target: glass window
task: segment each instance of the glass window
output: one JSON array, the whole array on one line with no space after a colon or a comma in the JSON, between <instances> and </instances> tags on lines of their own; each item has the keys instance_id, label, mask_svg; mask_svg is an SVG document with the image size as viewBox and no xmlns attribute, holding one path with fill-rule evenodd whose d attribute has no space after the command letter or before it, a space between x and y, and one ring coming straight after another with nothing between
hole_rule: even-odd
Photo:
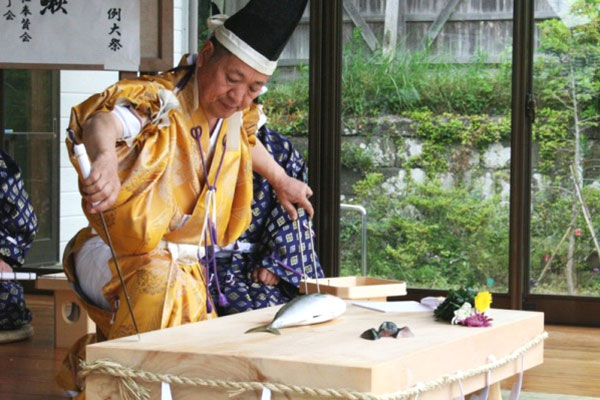
<instances>
[{"instance_id":1,"label":"glass window","mask_svg":"<svg viewBox=\"0 0 600 400\"><path fill-rule=\"evenodd\" d=\"M600 26L598 22L600 1L556 1L538 1L537 11L549 17L536 20L537 48L534 65L534 90L537 107L536 119L533 129L534 152L532 165L531 260L529 274L529 291L533 294L600 296L600 249L598 237L600 233L600 142L599 129L600 101Z\"/></svg>"},{"instance_id":2,"label":"glass window","mask_svg":"<svg viewBox=\"0 0 600 400\"><path fill-rule=\"evenodd\" d=\"M38 218L39 230L34 243L26 258L26 265L51 264L58 262L58 174L58 138L57 133L58 97L58 75L57 71L35 70L1 70L2 119L2 148L12 156L22 169L26 189L31 198L34 209Z\"/></svg>"},{"instance_id":3,"label":"glass window","mask_svg":"<svg viewBox=\"0 0 600 400\"><path fill-rule=\"evenodd\" d=\"M512 24L512 2L471 1L458 3L453 10L446 9L451 2L428 2L410 0L397 2L351 2L358 10L362 20L345 18L344 27L346 42L343 53L343 116L340 242L342 275L358 275L362 273L361 215L349 206L363 206L367 214L367 275L402 280L411 288L444 289L471 286L502 292L508 292L508 249L509 229ZM451 15L446 21L439 21L439 15Z\"/></svg>"}]
</instances>

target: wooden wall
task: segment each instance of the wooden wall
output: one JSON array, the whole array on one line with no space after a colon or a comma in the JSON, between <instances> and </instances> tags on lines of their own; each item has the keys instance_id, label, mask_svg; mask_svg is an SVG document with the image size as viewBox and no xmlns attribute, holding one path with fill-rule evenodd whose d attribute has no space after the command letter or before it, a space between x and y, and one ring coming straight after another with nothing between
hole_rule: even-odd
<instances>
[{"instance_id":1,"label":"wooden wall","mask_svg":"<svg viewBox=\"0 0 600 400\"><path fill-rule=\"evenodd\" d=\"M445 13L450 13L431 45L432 52L452 62L467 62L479 53L486 54L488 62L498 62L510 47L512 39L513 0L389 0L388 13L392 11L392 7L400 7L397 25L398 44L405 43L409 50L422 48L423 40L436 20ZM353 30L357 24L347 12L353 8L371 31L381 47L383 38L386 16L386 0L344 0L345 13L343 30L346 41L350 39ZM309 52L309 12L307 8L300 24L281 57L279 65L295 65L299 63L307 63ZM557 16L549 3L555 0L537 0L535 4L536 21L539 21ZM247 3L247 0L223 0L221 9L230 16ZM447 4L454 4L454 9L447 10Z\"/></svg>"}]
</instances>

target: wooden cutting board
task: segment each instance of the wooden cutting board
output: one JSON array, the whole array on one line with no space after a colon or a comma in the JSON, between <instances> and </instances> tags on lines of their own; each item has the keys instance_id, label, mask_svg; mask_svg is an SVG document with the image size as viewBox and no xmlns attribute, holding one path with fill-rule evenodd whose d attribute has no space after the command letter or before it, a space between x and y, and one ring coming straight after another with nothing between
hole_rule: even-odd
<instances>
[{"instance_id":1,"label":"wooden cutting board","mask_svg":"<svg viewBox=\"0 0 600 400\"><path fill-rule=\"evenodd\" d=\"M320 292L334 295L343 299L356 300L377 300L386 301L387 297L398 296L403 296L407 294L406 289L406 283L401 281L359 276L350 276L344 277L322 278L318 280L312 279L307 279L305 284L302 280L299 286L300 293L316 293L318 288L320 288Z\"/></svg>"},{"instance_id":2,"label":"wooden cutting board","mask_svg":"<svg viewBox=\"0 0 600 400\"><path fill-rule=\"evenodd\" d=\"M486 313L495 320L491 328L468 328L435 321L431 312L410 314L384 313L354 306L349 303L346 313L336 320L316 325L283 329L281 336L264 333L243 334L247 329L270 322L279 306L143 334L139 343L134 336L87 346L87 360L108 359L134 369L182 376L233 381L255 381L280 383L318 388L347 389L378 394L391 393L410 388L419 382L426 383L444 375L475 368L487 363L490 355L498 359L508 355L543 332L543 313L493 309ZM87 400L119 398L116 378L94 373L87 377ZM374 342L359 338L362 332L371 328L377 329L383 321L392 321L400 327L408 326L415 335L411 338L384 338ZM229 399L229 393L222 390L172 385L173 399ZM449 399L459 394L457 384L422 394L420 400ZM521 364L516 360L496 370L491 375L491 384L517 373ZM524 356L524 368L528 369L543 363L543 345L538 345ZM466 394L485 387L486 376L481 375L462 382ZM160 384L144 383L151 391L151 399L160 399ZM260 399L260 392L246 392L233 399ZM274 399L307 397L274 395Z\"/></svg>"}]
</instances>

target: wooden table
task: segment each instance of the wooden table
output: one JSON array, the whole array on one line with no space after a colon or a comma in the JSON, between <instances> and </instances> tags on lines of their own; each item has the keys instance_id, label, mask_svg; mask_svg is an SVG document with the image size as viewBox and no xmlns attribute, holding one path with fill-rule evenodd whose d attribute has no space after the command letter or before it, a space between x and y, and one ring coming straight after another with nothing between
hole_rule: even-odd
<instances>
[{"instance_id":1,"label":"wooden table","mask_svg":"<svg viewBox=\"0 0 600 400\"><path fill-rule=\"evenodd\" d=\"M426 383L459 370L466 371L488 363L488 355L502 359L544 332L543 313L492 309L487 312L494 320L492 328L470 328L434 321L432 313L395 314L377 312L354 306L349 303L346 313L336 320L317 325L284 329L281 336L264 333L243 334L247 329L269 322L279 307L270 308L143 334L139 343L134 336L87 346L87 361L108 359L134 369L181 376L232 381L260 381L332 389L345 388L351 390L379 394L392 393L413 387L417 382ZM119 399L116 378L100 374L91 374L87 379L87 399ZM385 320L394 322L399 326L409 326L415 336L411 338L384 338L374 342L359 338L362 332L370 328L377 328ZM222 390L173 385L173 398L178 400L191 399L228 399L230 394ZM420 400L450 399L460 394L455 384L419 395ZM517 360L493 371L490 384L518 373L521 361ZM543 362L543 345L537 345L527 352L524 358L524 368L529 369ZM465 393L471 393L485 386L486 379L484 374L462 381ZM151 391L152 399L160 399L160 384L144 383ZM260 399L259 392L245 392L234 399ZM307 398L300 396L287 397L273 393L273 398Z\"/></svg>"}]
</instances>

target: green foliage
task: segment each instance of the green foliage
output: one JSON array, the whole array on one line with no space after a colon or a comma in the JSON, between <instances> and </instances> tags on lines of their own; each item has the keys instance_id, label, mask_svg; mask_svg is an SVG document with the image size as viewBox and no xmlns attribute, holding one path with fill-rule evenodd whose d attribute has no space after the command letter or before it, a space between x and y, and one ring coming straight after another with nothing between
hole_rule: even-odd
<instances>
[{"instance_id":1,"label":"green foliage","mask_svg":"<svg viewBox=\"0 0 600 400\"><path fill-rule=\"evenodd\" d=\"M391 194L382 189L385 179L381 173L371 173L354 185L355 202L366 205L368 218L368 257L369 275L390 279L406 280L413 287L458 288L462 286L485 288L490 277L494 284L494 289L500 291L507 290L508 246L508 204L497 197L485 198L474 190L457 189L443 190L436 181L423 185L411 185L402 196ZM535 286L546 260L555 249L570 222L573 203L573 193L567 193L558 187L534 192L531 226L531 276ZM597 294L600 289L600 258L596 257L595 248L583 216L580 212L574 226L580 233L576 235L575 262L579 294ZM360 237L360 222L349 216L341 219L341 269L343 275L360 275L360 244L355 238ZM551 293L564 293L564 269L568 259L567 248L564 244L558 250L549 272L539 284L539 290ZM584 191L584 197L589 208L594 226L600 226L600 190L588 187Z\"/></svg>"},{"instance_id":2,"label":"green foliage","mask_svg":"<svg viewBox=\"0 0 600 400\"><path fill-rule=\"evenodd\" d=\"M510 69L488 65L485 61L485 56L479 55L469 63L461 64L442 62L426 52L410 52L399 49L395 58L390 58L379 52L371 53L366 47L359 30L355 30L352 39L344 49L343 90L343 116L371 116L385 113L396 114L424 107L436 113L485 114L505 114L510 108Z\"/></svg>"},{"instance_id":3,"label":"green foliage","mask_svg":"<svg viewBox=\"0 0 600 400\"><path fill-rule=\"evenodd\" d=\"M486 199L479 194L462 189L441 189L438 181L422 185L411 185L403 195L390 194L381 188L384 178L382 174L374 173L368 175L354 186L355 202L367 205L368 225L368 256L369 274L386 278L406 280L414 287L457 287L474 283L485 287L488 278L493 278L497 285L505 288L507 283L508 219L508 208L494 197ZM342 255L342 273L356 273L356 260L360 260L358 244L347 244ZM343 222L342 227L342 239L352 237L357 231L357 225Z\"/></svg>"},{"instance_id":4,"label":"green foliage","mask_svg":"<svg viewBox=\"0 0 600 400\"><path fill-rule=\"evenodd\" d=\"M543 108L538 111L538 115L532 128L533 134L533 139L539 146L539 152L540 158L538 165L541 173L548 174L558 174L569 177L570 173L568 168L573 159L573 141L569 134L570 126L570 111L562 109L558 110L547 108Z\"/></svg>"},{"instance_id":5,"label":"green foliage","mask_svg":"<svg viewBox=\"0 0 600 400\"><path fill-rule=\"evenodd\" d=\"M497 66L485 64L485 57L478 56L471 63L455 64L440 61L424 52L399 51L394 59L377 52L373 55L365 46L359 30L355 30L351 41L344 49L342 111L344 117L366 117L384 114L400 114L404 112L425 108L437 114L448 113L473 115L480 114L503 115L509 111L511 94L509 62ZM287 135L303 135L307 133L308 113L308 67L300 67L298 79L271 85L268 92L263 96L266 110L273 128Z\"/></svg>"},{"instance_id":6,"label":"green foliage","mask_svg":"<svg viewBox=\"0 0 600 400\"><path fill-rule=\"evenodd\" d=\"M566 292L564 285L556 282L563 282L565 266L568 261L568 248L565 244L557 249L557 245L567 229L572 218L574 194L566 192L558 186L554 186L538 192L534 196L531 224L531 276L535 285L539 285L541 292ZM577 202L575 210L579 213L574 223L575 235L575 242L574 263L577 276L579 294L597 294L600 290L600 258L597 254L592 238ZM600 191L594 188L586 187L584 191L584 197L592 218L592 224L597 230L600 225ZM539 277L551 254L556 251L555 256L543 280L538 282Z\"/></svg>"},{"instance_id":7,"label":"green foliage","mask_svg":"<svg viewBox=\"0 0 600 400\"><path fill-rule=\"evenodd\" d=\"M600 58L600 29L599 20L600 0L581 0L573 3L571 13L582 23L567 25L561 20L548 20L539 24L540 34L539 54L535 64L535 86L534 91L537 95L538 117L533 129L534 140L539 146L539 171L549 179L544 188L534 193L531 226L531 273L536 293L563 293L567 291L564 276L567 264L572 260L578 294L597 294L600 287L600 266L587 224L584 220L571 178L570 167L574 167L583 172L583 182L595 180L594 171L597 167L596 157L588 146L588 138L596 134L593 129L598 127L598 115L600 111L600 76L598 65ZM600 219L596 216L600 206L598 189L584 186L584 197L592 217L592 224L597 230ZM574 228L575 232L573 254L569 250L569 239L561 246L556 248L576 213ZM538 282L542 272L549 262L543 280ZM580 154L575 151L579 146Z\"/></svg>"},{"instance_id":8,"label":"green foliage","mask_svg":"<svg viewBox=\"0 0 600 400\"><path fill-rule=\"evenodd\" d=\"M373 170L375 166L375 161L368 147L363 145L358 144L351 142L342 142L341 165L356 172L366 173Z\"/></svg>"},{"instance_id":9,"label":"green foliage","mask_svg":"<svg viewBox=\"0 0 600 400\"><path fill-rule=\"evenodd\" d=\"M488 65L485 54L479 54L469 63L442 62L427 52L409 52L399 48L394 58L367 49L359 31L355 31L343 54L343 115L346 120L365 119L386 114L403 115L414 121L416 135L423 143L421 154L406 161L404 168L424 168L429 180L422 186L409 181L398 195L382 189L386 179L377 171L370 149L344 142L342 149L342 165L367 174L354 187L354 200L368 207L369 274L386 278L406 280L412 286L457 288L475 282L476 286L485 286L490 277L499 291L507 288L508 244L508 206L505 199L485 196L476 189L462 187L459 181L456 189L443 189L431 178L448 169L455 148L484 152L490 144L510 141L512 69L509 48L504 62ZM589 22L568 28L561 20L549 19L539 24L540 42L534 65L534 90L537 106L537 118L533 127L537 171L545 177L544 187L534 191L531 226L532 277L536 278L571 221L574 201L569 169L575 158L575 133L573 127L577 123L582 159L589 160L582 168L586 184L598 176L585 176L597 169L588 139L598 131L600 110L600 22L599 18L600 0L579 0L574 3L572 12L586 16ZM273 86L264 98L271 126L287 135L305 134L307 130L308 80L304 69L299 80ZM575 262L579 289L585 292L600 291L600 269L596 273L590 258L594 248L589 234L577 236ZM360 244L350 240L360 236L360 222L353 218L342 218L341 239L345 244L342 255L342 274L360 274ZM600 227L600 190L587 187L583 189L596 227ZM557 252L549 273L563 281L568 255L565 244ZM545 278L538 288L542 291L557 290L556 279ZM575 225L586 233L585 222L579 214Z\"/></svg>"},{"instance_id":10,"label":"green foliage","mask_svg":"<svg viewBox=\"0 0 600 400\"><path fill-rule=\"evenodd\" d=\"M423 143L422 152L420 155L411 157L403 166L407 169L415 168L419 167L424 169L429 175L433 175L436 173L447 171L448 169L447 153L449 152L449 148L443 144L428 140Z\"/></svg>"},{"instance_id":11,"label":"green foliage","mask_svg":"<svg viewBox=\"0 0 600 400\"><path fill-rule=\"evenodd\" d=\"M456 144L468 145L480 150L485 148L492 143L502 141L506 141L510 139L510 116L505 116L497 118L493 118L488 115L457 115L448 113L444 113L436 115L432 112L424 109L407 112L405 115L415 122L417 136L425 140L445 145Z\"/></svg>"},{"instance_id":12,"label":"green foliage","mask_svg":"<svg viewBox=\"0 0 600 400\"><path fill-rule=\"evenodd\" d=\"M262 99L265 111L269 119L269 126L273 129L287 136L306 136L308 132L308 66L300 66L298 69L298 78L292 81L269 86L269 89Z\"/></svg>"},{"instance_id":13,"label":"green foliage","mask_svg":"<svg viewBox=\"0 0 600 400\"><path fill-rule=\"evenodd\" d=\"M424 141L421 155L410 159L406 164L406 168L419 167L424 168L430 175L448 170L447 160L453 145L460 145L479 150L483 150L493 143L510 140L510 116L504 116L495 118L484 115L455 115L447 113L436 115L426 108L405 113L405 115L413 121L417 136Z\"/></svg>"},{"instance_id":14,"label":"green foliage","mask_svg":"<svg viewBox=\"0 0 600 400\"><path fill-rule=\"evenodd\" d=\"M600 110L600 73L598 67L598 63L600 59L600 23L599 18L600 0L579 0L572 5L572 14L586 22L569 28L562 20L554 19L546 20L539 24L540 34L540 44L538 50L539 55L534 66L536 75L534 91L537 95L538 105L555 109L567 109L574 113L581 115L582 128L593 126L598 126L598 114Z\"/></svg>"},{"instance_id":15,"label":"green foliage","mask_svg":"<svg viewBox=\"0 0 600 400\"><path fill-rule=\"evenodd\" d=\"M5 110L0 110L3 114L4 120L4 127L12 129L16 132L26 132L30 130L31 88L31 72L27 70L4 70L4 88L3 88L5 99Z\"/></svg>"},{"instance_id":16,"label":"green foliage","mask_svg":"<svg viewBox=\"0 0 600 400\"><path fill-rule=\"evenodd\" d=\"M454 311L458 309L468 301L474 307L474 299L478 292L471 288L461 288L456 290L449 290L445 300L434 311L434 316L439 320L443 320L450 323L454 317Z\"/></svg>"}]
</instances>

